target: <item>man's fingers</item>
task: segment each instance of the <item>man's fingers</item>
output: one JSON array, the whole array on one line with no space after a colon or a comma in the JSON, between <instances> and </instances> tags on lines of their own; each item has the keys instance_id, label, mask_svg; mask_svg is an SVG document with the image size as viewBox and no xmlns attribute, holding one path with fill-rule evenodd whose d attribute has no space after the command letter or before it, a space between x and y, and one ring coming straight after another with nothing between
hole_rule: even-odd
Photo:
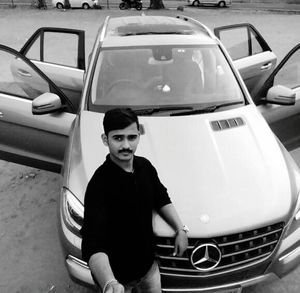
<instances>
[{"instance_id":1,"label":"man's fingers","mask_svg":"<svg viewBox=\"0 0 300 293\"><path fill-rule=\"evenodd\" d=\"M121 283L115 283L117 284L113 284L109 286L108 286L104 293L124 293L124 289L123 285L119 284Z\"/></svg>"},{"instance_id":2,"label":"man's fingers","mask_svg":"<svg viewBox=\"0 0 300 293\"><path fill-rule=\"evenodd\" d=\"M174 246L173 256L176 256L178 253L178 245L176 242Z\"/></svg>"},{"instance_id":3,"label":"man's fingers","mask_svg":"<svg viewBox=\"0 0 300 293\"><path fill-rule=\"evenodd\" d=\"M113 288L114 287L110 286L105 290L105 293L113 293Z\"/></svg>"},{"instance_id":4,"label":"man's fingers","mask_svg":"<svg viewBox=\"0 0 300 293\"><path fill-rule=\"evenodd\" d=\"M187 249L188 243L187 239L185 237L185 239L178 237L177 237L175 241L173 256L182 256L186 249Z\"/></svg>"},{"instance_id":5,"label":"man's fingers","mask_svg":"<svg viewBox=\"0 0 300 293\"><path fill-rule=\"evenodd\" d=\"M124 287L120 284L116 284L116 285L109 287L109 292L107 289L105 293L123 293L125 292Z\"/></svg>"},{"instance_id":6,"label":"man's fingers","mask_svg":"<svg viewBox=\"0 0 300 293\"><path fill-rule=\"evenodd\" d=\"M183 251L180 245L178 245L177 254L178 256L182 256L183 255Z\"/></svg>"},{"instance_id":7,"label":"man's fingers","mask_svg":"<svg viewBox=\"0 0 300 293\"><path fill-rule=\"evenodd\" d=\"M120 284L116 284L118 285L114 286L114 290L113 293L124 293L125 292L124 287Z\"/></svg>"}]
</instances>

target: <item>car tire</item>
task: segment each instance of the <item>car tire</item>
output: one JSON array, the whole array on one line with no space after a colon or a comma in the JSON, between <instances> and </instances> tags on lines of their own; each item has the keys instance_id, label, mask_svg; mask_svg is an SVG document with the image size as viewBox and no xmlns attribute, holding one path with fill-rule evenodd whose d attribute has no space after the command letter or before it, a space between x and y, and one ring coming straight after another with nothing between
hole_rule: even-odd
<instances>
[{"instance_id":1,"label":"car tire","mask_svg":"<svg viewBox=\"0 0 300 293\"><path fill-rule=\"evenodd\" d=\"M88 3L83 3L82 6L83 9L89 9L90 7Z\"/></svg>"},{"instance_id":2,"label":"car tire","mask_svg":"<svg viewBox=\"0 0 300 293\"><path fill-rule=\"evenodd\" d=\"M127 8L127 7L126 3L122 2L119 4L119 9L122 10L128 9Z\"/></svg>"},{"instance_id":3,"label":"car tire","mask_svg":"<svg viewBox=\"0 0 300 293\"><path fill-rule=\"evenodd\" d=\"M220 1L218 5L221 9L222 8L226 7L226 3L224 1Z\"/></svg>"},{"instance_id":4,"label":"car tire","mask_svg":"<svg viewBox=\"0 0 300 293\"><path fill-rule=\"evenodd\" d=\"M200 6L200 1L199 0L195 0L192 2L192 6Z\"/></svg>"},{"instance_id":5,"label":"car tire","mask_svg":"<svg viewBox=\"0 0 300 293\"><path fill-rule=\"evenodd\" d=\"M59 9L63 9L64 7L64 5L60 2L59 1L56 5L56 8Z\"/></svg>"},{"instance_id":6,"label":"car tire","mask_svg":"<svg viewBox=\"0 0 300 293\"><path fill-rule=\"evenodd\" d=\"M136 10L142 10L142 3L138 3L136 6Z\"/></svg>"}]
</instances>

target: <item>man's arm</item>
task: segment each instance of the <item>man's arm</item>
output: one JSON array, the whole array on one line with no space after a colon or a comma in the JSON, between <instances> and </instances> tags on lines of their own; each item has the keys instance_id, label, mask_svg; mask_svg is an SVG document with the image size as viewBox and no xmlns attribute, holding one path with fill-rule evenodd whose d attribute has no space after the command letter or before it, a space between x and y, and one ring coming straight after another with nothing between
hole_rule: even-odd
<instances>
[{"instance_id":1,"label":"man's arm","mask_svg":"<svg viewBox=\"0 0 300 293\"><path fill-rule=\"evenodd\" d=\"M183 224L179 216L172 203L170 203L160 208L159 213L164 219L176 232L175 244L174 249L174 255L182 256L184 252L187 248L188 244L187 232L183 230Z\"/></svg>"},{"instance_id":2,"label":"man's arm","mask_svg":"<svg viewBox=\"0 0 300 293\"><path fill-rule=\"evenodd\" d=\"M107 254L102 252L100 252L92 255L89 260L89 266L95 278L99 284L103 293L124 293L124 288L115 278L111 268Z\"/></svg>"},{"instance_id":3,"label":"man's arm","mask_svg":"<svg viewBox=\"0 0 300 293\"><path fill-rule=\"evenodd\" d=\"M99 176L99 169L96 170L87 187L84 204L85 208L84 215L84 223L81 231L82 237L82 253L83 259L87 261L95 280L100 287L102 293L124 293L124 288L115 278L111 268L108 255L105 253L107 245L106 241L109 228L108 222L109 208L107 201L107 195L105 192L103 181L103 176ZM100 188L102 191L102 197L96 196ZM97 227L101 227L101 233L97 232Z\"/></svg>"}]
</instances>

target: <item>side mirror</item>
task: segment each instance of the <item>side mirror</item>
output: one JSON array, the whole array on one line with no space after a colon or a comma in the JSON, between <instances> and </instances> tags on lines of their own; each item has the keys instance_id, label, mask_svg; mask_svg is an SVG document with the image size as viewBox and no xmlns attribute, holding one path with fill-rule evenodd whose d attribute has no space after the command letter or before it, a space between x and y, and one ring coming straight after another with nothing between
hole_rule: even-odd
<instances>
[{"instance_id":1,"label":"side mirror","mask_svg":"<svg viewBox=\"0 0 300 293\"><path fill-rule=\"evenodd\" d=\"M32 113L35 115L40 115L54 112L60 109L61 109L62 105L60 97L58 95L51 93L44 93L33 100L32 105Z\"/></svg>"},{"instance_id":2,"label":"side mirror","mask_svg":"<svg viewBox=\"0 0 300 293\"><path fill-rule=\"evenodd\" d=\"M291 89L281 85L277 85L272 87L268 90L266 98L263 101L267 103L273 104L284 105L294 105L296 100L296 96L295 92Z\"/></svg>"}]
</instances>

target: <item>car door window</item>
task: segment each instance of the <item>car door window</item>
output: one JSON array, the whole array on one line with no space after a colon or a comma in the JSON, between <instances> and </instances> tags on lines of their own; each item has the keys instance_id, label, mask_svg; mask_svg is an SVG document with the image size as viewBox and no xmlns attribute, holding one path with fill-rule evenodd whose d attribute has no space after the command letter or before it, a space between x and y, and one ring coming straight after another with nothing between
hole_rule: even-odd
<instances>
[{"instance_id":1,"label":"car door window","mask_svg":"<svg viewBox=\"0 0 300 293\"><path fill-rule=\"evenodd\" d=\"M20 53L30 59L34 65L38 67L68 98L77 110L79 107L82 95L85 67L85 31L66 28L58 28L44 27L37 30L28 40L20 51Z\"/></svg>"},{"instance_id":2,"label":"car door window","mask_svg":"<svg viewBox=\"0 0 300 293\"><path fill-rule=\"evenodd\" d=\"M25 57L13 49L0 44L0 63L1 67L0 80L0 94L4 94L24 98L28 100L32 100L44 93L50 92L58 95L65 106L65 111L73 113L76 111L74 105L60 89L38 68Z\"/></svg>"},{"instance_id":3,"label":"car door window","mask_svg":"<svg viewBox=\"0 0 300 293\"><path fill-rule=\"evenodd\" d=\"M277 73L274 78L274 84L272 85L281 85L294 89L298 87L300 87L300 49L299 49L289 58L283 66Z\"/></svg>"},{"instance_id":4,"label":"car door window","mask_svg":"<svg viewBox=\"0 0 300 293\"><path fill-rule=\"evenodd\" d=\"M21 54L25 55L28 59L62 65L62 66L73 67L80 69L85 70L85 47L84 40L85 42L84 31L64 28L39 28L28 40L20 51Z\"/></svg>"},{"instance_id":5,"label":"car door window","mask_svg":"<svg viewBox=\"0 0 300 293\"><path fill-rule=\"evenodd\" d=\"M20 164L25 164L37 168L41 168L52 171L59 172L63 163L65 148L69 138L69 134L71 127L76 115L76 111L73 105L62 92L44 73L25 57L15 50L0 44L0 67L1 65L0 77L0 159L13 162ZM59 111L42 115L34 115L32 111L32 100L44 93L52 93L59 96L63 105Z\"/></svg>"},{"instance_id":6,"label":"car door window","mask_svg":"<svg viewBox=\"0 0 300 293\"><path fill-rule=\"evenodd\" d=\"M26 57L33 60L41 61L56 64L77 68L78 66L77 54L78 52L78 35L74 34L66 34L59 32L48 32L44 34L42 41L40 35L26 53ZM42 43L43 50L41 50L41 45Z\"/></svg>"},{"instance_id":7,"label":"car door window","mask_svg":"<svg viewBox=\"0 0 300 293\"><path fill-rule=\"evenodd\" d=\"M269 89L274 86L279 85L287 87L293 89L300 99L299 93L300 85L300 44L298 44L289 52L281 62L275 69L254 98L254 99L259 105L266 96Z\"/></svg>"},{"instance_id":8,"label":"car door window","mask_svg":"<svg viewBox=\"0 0 300 293\"><path fill-rule=\"evenodd\" d=\"M252 31L250 31L251 47L251 51L252 55L258 54L264 51L263 47L262 46L259 42L258 36Z\"/></svg>"},{"instance_id":9,"label":"car door window","mask_svg":"<svg viewBox=\"0 0 300 293\"><path fill-rule=\"evenodd\" d=\"M39 35L36 40L31 46L25 55L28 59L33 60L41 61L41 45L40 47L41 39Z\"/></svg>"},{"instance_id":10,"label":"car door window","mask_svg":"<svg viewBox=\"0 0 300 293\"><path fill-rule=\"evenodd\" d=\"M43 93L50 92L50 88L48 82L39 75L25 61L11 54L7 51L0 51L0 62L1 66L0 77L0 92L4 94L21 97L27 99L32 100Z\"/></svg>"},{"instance_id":11,"label":"car door window","mask_svg":"<svg viewBox=\"0 0 300 293\"><path fill-rule=\"evenodd\" d=\"M260 89L275 67L277 61L277 57L272 51L264 39L253 25L246 23L238 24L220 27L214 29L215 34L223 44L234 61L234 65L239 71L252 97L254 97Z\"/></svg>"},{"instance_id":12,"label":"car door window","mask_svg":"<svg viewBox=\"0 0 300 293\"><path fill-rule=\"evenodd\" d=\"M230 55L233 60L236 60L261 53L265 51L271 50L265 41L259 33L252 25L248 24L236 24L238 25L233 25L221 27L215 29L215 33L225 46Z\"/></svg>"},{"instance_id":13,"label":"car door window","mask_svg":"<svg viewBox=\"0 0 300 293\"><path fill-rule=\"evenodd\" d=\"M245 57L249 55L248 42L247 29L243 27L244 28L239 28L235 29L232 31L222 31L221 33L222 37L222 41L225 46L227 49L233 60L239 59Z\"/></svg>"},{"instance_id":14,"label":"car door window","mask_svg":"<svg viewBox=\"0 0 300 293\"><path fill-rule=\"evenodd\" d=\"M289 151L297 150L298 155L299 154L300 142L300 114L299 116L300 110L300 43L291 50L274 71L265 83L255 98L259 109L275 134L283 144ZM278 86L280 85L292 89L296 96L295 104L290 106L283 105L265 104L265 98L270 88L274 86Z\"/></svg>"},{"instance_id":15,"label":"car door window","mask_svg":"<svg viewBox=\"0 0 300 293\"><path fill-rule=\"evenodd\" d=\"M57 64L63 64L66 66L74 67L78 67L77 59L78 45L78 35L70 34L61 34L63 33L58 34L53 32L50 32L44 36L44 61L47 62ZM57 48L59 48L59 52L57 55Z\"/></svg>"}]
</instances>

